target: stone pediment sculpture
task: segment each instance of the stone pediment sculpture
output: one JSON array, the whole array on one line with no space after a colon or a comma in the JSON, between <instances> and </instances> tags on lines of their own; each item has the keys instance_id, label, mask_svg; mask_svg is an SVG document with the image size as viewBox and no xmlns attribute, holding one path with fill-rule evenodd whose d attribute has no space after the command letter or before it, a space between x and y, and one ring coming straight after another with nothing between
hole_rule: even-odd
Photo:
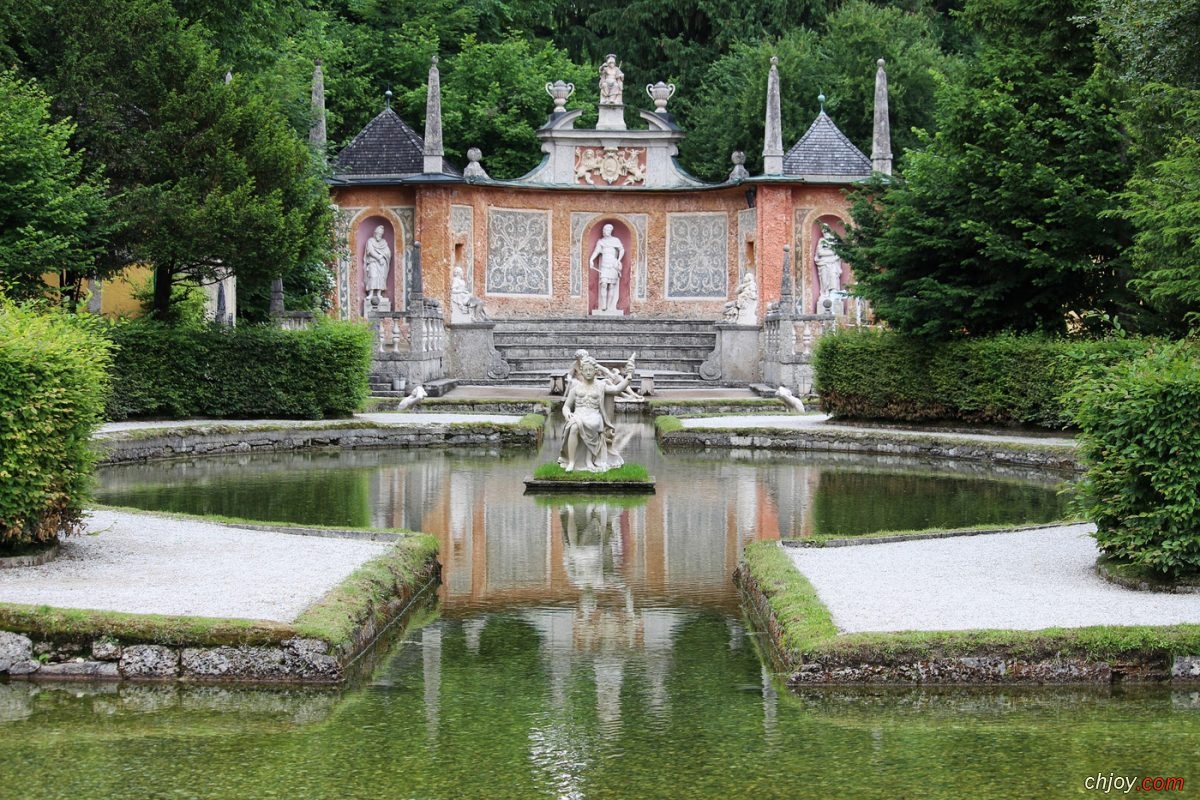
<instances>
[{"instance_id":1,"label":"stone pediment sculpture","mask_svg":"<svg viewBox=\"0 0 1200 800\"><path fill-rule=\"evenodd\" d=\"M646 149L634 147L622 148L609 147L602 150L591 147L576 148L575 179L577 183L596 186L598 179L608 185L620 184L630 186L644 183L646 176Z\"/></svg>"},{"instance_id":2,"label":"stone pediment sculpture","mask_svg":"<svg viewBox=\"0 0 1200 800\"><path fill-rule=\"evenodd\" d=\"M601 105L623 105L623 83L624 75L617 63L615 54L608 54L600 68L599 88Z\"/></svg>"}]
</instances>

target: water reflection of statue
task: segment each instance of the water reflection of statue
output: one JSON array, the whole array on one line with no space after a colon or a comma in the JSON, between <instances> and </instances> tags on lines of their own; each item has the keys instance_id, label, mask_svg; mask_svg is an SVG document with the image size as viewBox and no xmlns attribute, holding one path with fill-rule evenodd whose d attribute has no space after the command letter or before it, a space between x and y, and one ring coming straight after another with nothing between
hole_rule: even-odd
<instances>
[{"instance_id":1,"label":"water reflection of statue","mask_svg":"<svg viewBox=\"0 0 1200 800\"><path fill-rule=\"evenodd\" d=\"M589 260L589 268L596 270L596 260L599 259L599 278L597 311L610 312L617 310L619 295L619 283L625 249L620 239L613 235L613 225L605 224L602 229L602 237L598 240Z\"/></svg>"},{"instance_id":2,"label":"water reflection of statue","mask_svg":"<svg viewBox=\"0 0 1200 800\"><path fill-rule=\"evenodd\" d=\"M482 322L488 319L481 300L470 293L461 266L455 266L452 272L451 295L451 323L458 323Z\"/></svg>"},{"instance_id":3,"label":"water reflection of statue","mask_svg":"<svg viewBox=\"0 0 1200 800\"><path fill-rule=\"evenodd\" d=\"M634 370L634 356L626 363L625 374L617 379L600 376L601 368L592 356L584 356L580 361L577 380L572 382L567 391L563 407L563 415L566 420L563 448L558 462L567 471L579 470L593 472L602 472L624 464L623 460L613 445L614 426L610 409L606 407L607 396L616 394L628 387ZM578 463L580 443L584 446L582 463Z\"/></svg>"},{"instance_id":4,"label":"water reflection of statue","mask_svg":"<svg viewBox=\"0 0 1200 800\"><path fill-rule=\"evenodd\" d=\"M378 299L386 292L386 283L392 252L384 236L385 229L383 225L378 225L375 229L373 237L366 244L364 255L365 289L369 298Z\"/></svg>"},{"instance_id":5,"label":"water reflection of statue","mask_svg":"<svg viewBox=\"0 0 1200 800\"><path fill-rule=\"evenodd\" d=\"M600 94L600 105L621 105L623 96L623 73L617 64L615 54L609 54L600 68L599 90Z\"/></svg>"},{"instance_id":6,"label":"water reflection of statue","mask_svg":"<svg viewBox=\"0 0 1200 800\"><path fill-rule=\"evenodd\" d=\"M841 294L842 261L833 248L835 238L832 233L826 232L818 242L814 258L817 267L820 286L820 292L818 300L818 312L823 310L824 303L827 299L831 301L831 307L840 306Z\"/></svg>"}]
</instances>

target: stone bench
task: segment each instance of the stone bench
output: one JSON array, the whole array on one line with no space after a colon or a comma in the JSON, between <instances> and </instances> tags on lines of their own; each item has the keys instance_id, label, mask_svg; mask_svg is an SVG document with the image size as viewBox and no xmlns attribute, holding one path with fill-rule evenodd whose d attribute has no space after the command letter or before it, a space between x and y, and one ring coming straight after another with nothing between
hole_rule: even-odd
<instances>
[{"instance_id":1,"label":"stone bench","mask_svg":"<svg viewBox=\"0 0 1200 800\"><path fill-rule=\"evenodd\" d=\"M447 378L425 382L423 385L429 397L441 397L453 390L459 383L458 379Z\"/></svg>"}]
</instances>

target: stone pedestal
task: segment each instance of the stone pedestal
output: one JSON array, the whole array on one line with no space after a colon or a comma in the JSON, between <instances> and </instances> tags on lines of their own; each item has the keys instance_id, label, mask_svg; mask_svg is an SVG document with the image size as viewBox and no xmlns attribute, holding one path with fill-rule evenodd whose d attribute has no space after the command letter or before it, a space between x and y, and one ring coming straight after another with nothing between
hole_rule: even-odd
<instances>
[{"instance_id":1,"label":"stone pedestal","mask_svg":"<svg viewBox=\"0 0 1200 800\"><path fill-rule=\"evenodd\" d=\"M370 297L364 297L363 304L363 317L366 318L370 317L372 313L388 313L392 311L391 299L385 296L381 296L378 300L378 304L373 304Z\"/></svg>"},{"instance_id":2,"label":"stone pedestal","mask_svg":"<svg viewBox=\"0 0 1200 800\"><path fill-rule=\"evenodd\" d=\"M624 105L605 105L603 104L598 106L598 115L597 130L618 130L623 131L627 129L624 119Z\"/></svg>"},{"instance_id":3,"label":"stone pedestal","mask_svg":"<svg viewBox=\"0 0 1200 800\"><path fill-rule=\"evenodd\" d=\"M700 372L702 378L725 383L747 384L759 382L762 378L760 371L760 327L756 325L741 325L733 323L718 323L713 326L717 332L717 342L713 352L707 360L701 365Z\"/></svg>"},{"instance_id":4,"label":"stone pedestal","mask_svg":"<svg viewBox=\"0 0 1200 800\"><path fill-rule=\"evenodd\" d=\"M620 309L616 309L609 311L598 309L593 309L590 316L606 318L621 318L625 316L625 311Z\"/></svg>"},{"instance_id":5,"label":"stone pedestal","mask_svg":"<svg viewBox=\"0 0 1200 800\"><path fill-rule=\"evenodd\" d=\"M488 321L463 324L453 324L447 328L447 358L450 375L465 381L478 380L503 380L511 371L511 367L494 347L494 322Z\"/></svg>"}]
</instances>

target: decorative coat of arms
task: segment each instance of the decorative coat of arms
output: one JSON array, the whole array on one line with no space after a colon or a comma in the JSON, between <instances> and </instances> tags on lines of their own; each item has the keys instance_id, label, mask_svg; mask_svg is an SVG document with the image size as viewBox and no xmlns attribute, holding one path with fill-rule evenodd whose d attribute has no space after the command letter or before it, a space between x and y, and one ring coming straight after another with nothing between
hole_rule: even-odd
<instances>
[{"instance_id":1,"label":"decorative coat of arms","mask_svg":"<svg viewBox=\"0 0 1200 800\"><path fill-rule=\"evenodd\" d=\"M646 175L646 148L608 148L576 147L575 180L576 184L597 185L597 178L608 185L635 185L644 183Z\"/></svg>"}]
</instances>

